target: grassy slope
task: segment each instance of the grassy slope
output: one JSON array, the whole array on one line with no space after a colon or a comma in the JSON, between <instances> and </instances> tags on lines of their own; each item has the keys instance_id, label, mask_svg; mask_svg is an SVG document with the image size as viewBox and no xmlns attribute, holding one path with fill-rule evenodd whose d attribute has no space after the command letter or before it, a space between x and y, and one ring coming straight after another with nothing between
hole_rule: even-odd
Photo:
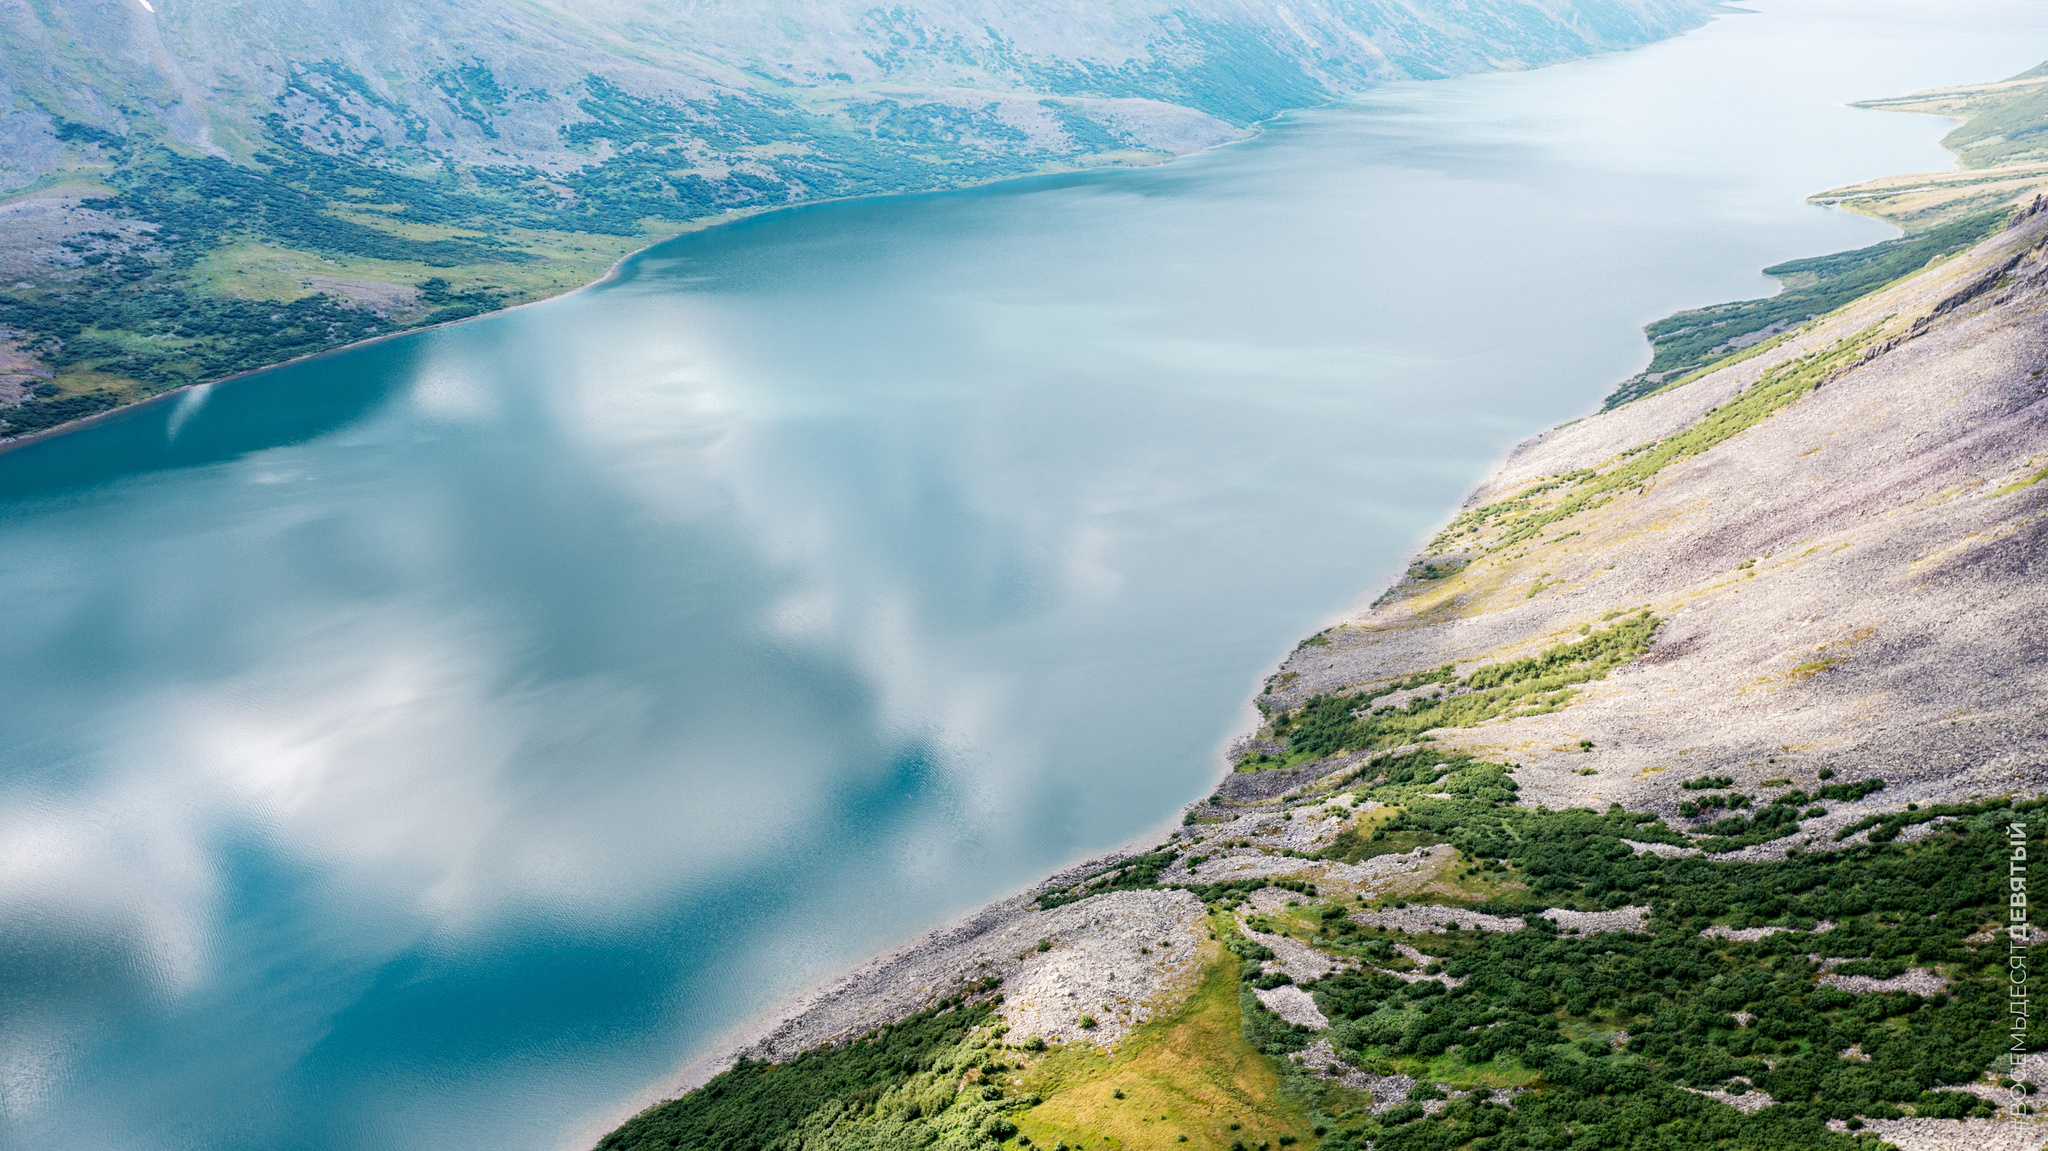
<instances>
[{"instance_id":1,"label":"grassy slope","mask_svg":"<svg viewBox=\"0 0 2048 1151\"><path fill-rule=\"evenodd\" d=\"M952 1002L839 1048L821 1048L779 1068L747 1063L679 1100L651 1109L599 1142L603 1151L744 1147L782 1148L1149 1149L1452 1151L1530 1146L1605 1151L1699 1148L1753 1151L1875 1148L1827 1127L1829 1120L1990 1114L1992 1102L1941 1087L1972 1082L1995 1063L2004 1039L1983 1021L1996 1015L2004 950L1984 927L2001 919L2005 824L2034 818L2041 806L2002 799L1893 813L1874 820L1869 844L1847 843L1768 865L1634 854L1622 841L1676 838L1652 816L1516 805L1511 766L1433 751L1382 759L1335 787L1387 806L1365 818L1375 841L1397 828L1426 829L1456 849L1441 867L1379 904L1526 916L1531 926L1515 933L1399 931L1359 923L1365 892L1330 874L1279 912L1250 917L1255 931L1280 934L1359 965L1306 987L1335 1026L1321 1036L1358 1069L1420 1081L1410 1100L1382 1099L1304 1074L1289 1058L1316 1037L1261 1008L1248 988L1277 983L1272 953L1234 927L1245 893L1240 884L1204 889L1214 934L1197 987L1181 1006L1135 1031L1117 1052L1010 1042L985 1005ZM1945 994L1848 993L1820 984L1810 951L1850 960L1839 973L1884 978L1921 967L1949 981ZM1654 934L1558 932L1533 914L1548 907L1588 911L1647 904ZM1701 1092L1766 1091L1775 1104L1748 1115ZM1702 934L1705 928L1771 926L1780 933L1746 943ZM1420 980L1402 946L1457 983ZM1901 833L1938 821L1937 834L1910 843Z\"/></svg>"},{"instance_id":2,"label":"grassy slope","mask_svg":"<svg viewBox=\"0 0 2048 1151\"><path fill-rule=\"evenodd\" d=\"M651 1108L599 1142L604 1151L655 1151L672 1147L800 1145L813 1148L986 1147L1016 1139L1016 1146L1225 1150L1237 1142L1252 1146L1313 1140L1315 1105L1353 1112L1363 1097L1341 1090L1289 1090L1282 1067L1249 1041L1242 1014L1241 959L1213 941L1206 945L1199 981L1185 1003L1137 1029L1113 1055L1087 1045L1045 1049L1040 1044L1006 1043L985 996L944 1005L836 1048L823 1048L784 1066L744 1064L680 1099ZM1218 912L1211 924L1224 940L1236 938L1231 918Z\"/></svg>"},{"instance_id":3,"label":"grassy slope","mask_svg":"<svg viewBox=\"0 0 2048 1151\"><path fill-rule=\"evenodd\" d=\"M1197 990L1177 1012L1142 1026L1112 1055L1087 1045L1070 1046L1044 1058L1025 1076L1025 1088L1045 1101L1019 1116L1020 1128L1037 1144L1131 1149L1223 1151L1234 1142L1277 1142L1282 1136L1309 1139L1312 1126L1308 1101L1284 1092L1278 1066L1246 1040L1240 1005L1240 959L1218 945L1209 950ZM1227 914L1212 915L1212 926L1226 937L1235 933Z\"/></svg>"}]
</instances>

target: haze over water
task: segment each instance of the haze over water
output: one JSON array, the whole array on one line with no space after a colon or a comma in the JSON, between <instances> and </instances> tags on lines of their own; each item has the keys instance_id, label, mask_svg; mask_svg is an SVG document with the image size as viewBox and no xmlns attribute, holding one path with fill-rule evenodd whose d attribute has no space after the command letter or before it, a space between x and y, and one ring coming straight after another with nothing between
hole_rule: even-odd
<instances>
[{"instance_id":1,"label":"haze over water","mask_svg":"<svg viewBox=\"0 0 2048 1151\"><path fill-rule=\"evenodd\" d=\"M596 291L271 372L0 457L0 1145L95 1148L550 1148L586 1144L729 1028L788 994L1050 869L1153 831L1211 785L1262 675L1297 640L1372 593L1513 441L1586 411L1648 358L1639 325L1678 308L1769 293L1761 265L1884 240L1891 228L1800 203L1803 194L1883 174L1949 167L1940 120L1846 109L1842 102L2012 75L2048 57L2048 10L2026 1L1763 3L1675 42L1539 72L1386 87L1350 104L1289 116L1256 141L1151 169L1025 180L970 192L828 204L760 217L661 246Z\"/></svg>"}]
</instances>

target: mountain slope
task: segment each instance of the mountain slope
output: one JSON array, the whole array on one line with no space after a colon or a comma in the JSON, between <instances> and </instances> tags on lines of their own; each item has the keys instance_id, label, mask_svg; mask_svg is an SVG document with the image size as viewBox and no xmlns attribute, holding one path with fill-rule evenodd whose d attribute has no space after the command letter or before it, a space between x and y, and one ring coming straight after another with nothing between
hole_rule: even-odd
<instances>
[{"instance_id":1,"label":"mountain slope","mask_svg":"<svg viewBox=\"0 0 2048 1151\"><path fill-rule=\"evenodd\" d=\"M2048 596L2048 201L2035 201L1978 243L1685 383L1539 436L1506 460L1374 607L1305 641L1270 680L1234 770L1164 844L1079 866L864 966L685 1080L690 1089L607 1134L603 1151L744 1145L815 1148L1178 1147L1238 1151L1295 1145L1331 1151L1568 1147L1596 1151L2043 1147L2048 1127L2026 1096L2048 1071L2040 1023L2003 1020L2008 946L2043 938L2008 911L2007 859L2040 821L2048 779L2048 647L2038 624Z\"/></svg>"},{"instance_id":2,"label":"mountain slope","mask_svg":"<svg viewBox=\"0 0 2048 1151\"><path fill-rule=\"evenodd\" d=\"M1432 731L1441 746L1522 763L1524 797L1560 805L1615 802L1677 820L1681 777L1726 777L1753 789L1763 778L1882 773L1888 799L1938 801L2003 790L2048 765L2038 701L2048 694L2048 647L2032 623L2044 605L2042 468L2048 459L2048 214L2035 206L1986 241L1692 383L1544 434L1524 445L1476 492L1382 604L1292 655L1263 704L1273 714L1437 668L1513 660L1573 641L1611 612L1649 610L1662 622L1645 660L1524 717L1458 719ZM1814 835L1852 821L1846 809L1806 828Z\"/></svg>"},{"instance_id":3,"label":"mountain slope","mask_svg":"<svg viewBox=\"0 0 2048 1151\"><path fill-rule=\"evenodd\" d=\"M0 398L0 436L28 434L150 394L420 324L456 319L587 284L629 250L737 212L839 196L947 187L1093 163L1142 163L1237 138L1255 121L1385 79L1527 67L1667 36L1703 22L1711 8L1698 0L1321 0L1288 8L1219 0L1174 5L1144 0L1062 8L1007 2L876 6L828 0L781 4L523 1L464 5L294 0L263 6L220 0L98 0L76 5L8 0L0 9Z\"/></svg>"}]
</instances>

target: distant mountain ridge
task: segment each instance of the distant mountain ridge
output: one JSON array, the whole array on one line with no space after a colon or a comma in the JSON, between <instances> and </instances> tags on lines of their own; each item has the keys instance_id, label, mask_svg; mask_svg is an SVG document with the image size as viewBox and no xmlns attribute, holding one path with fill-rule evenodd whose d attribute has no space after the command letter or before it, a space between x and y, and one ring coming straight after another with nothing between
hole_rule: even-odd
<instances>
[{"instance_id":1,"label":"distant mountain ridge","mask_svg":"<svg viewBox=\"0 0 2048 1151\"><path fill-rule=\"evenodd\" d=\"M996 0L881 5L832 0L772 4L635 2L444 5L302 0L260 7L220 0L163 0L152 12L136 0L103 0L78 6L10 4L0 53L14 181L59 159L67 121L107 131L159 135L190 150L244 160L263 148L271 114L311 148L402 163L529 164L560 171L602 159L603 116L581 106L612 94L698 111L712 151L722 101L873 126L886 103L926 108L936 142L973 139L1007 150L1024 138L1040 148L1082 150L1120 136L1141 146L1171 148L1214 139L1274 113L1382 80L1531 66L1661 38L1701 23L1711 7L1691 0L1388 0L1272 6L1232 0L1125 2L1063 8ZM1040 103L1047 96L1073 102L1092 129Z\"/></svg>"},{"instance_id":2,"label":"distant mountain ridge","mask_svg":"<svg viewBox=\"0 0 2048 1151\"><path fill-rule=\"evenodd\" d=\"M1235 139L1256 121L1386 80L1529 67L1659 39L1704 23L1714 6L1697 0L1314 0L1288 7L1231 0L1130 0L1070 8L1000 0L887 5L828 0L781 3L412 3L291 0L259 6L223 0L12 0L0 8L0 437L25 435L159 392L372 336L552 295L592 280L620 255L728 212L841 196L952 187L1065 166L1145 162Z\"/></svg>"}]
</instances>

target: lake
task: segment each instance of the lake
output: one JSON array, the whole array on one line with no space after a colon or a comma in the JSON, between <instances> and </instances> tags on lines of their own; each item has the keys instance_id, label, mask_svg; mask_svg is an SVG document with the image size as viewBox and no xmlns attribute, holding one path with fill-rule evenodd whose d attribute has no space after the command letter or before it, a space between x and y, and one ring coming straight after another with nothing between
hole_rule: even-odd
<instances>
[{"instance_id":1,"label":"lake","mask_svg":"<svg viewBox=\"0 0 2048 1151\"><path fill-rule=\"evenodd\" d=\"M1062 864L1156 832L1213 784L1260 680L1296 641L1375 593L1512 442L1587 411L1648 359L1639 326L1679 308L1770 293L1761 265L1884 240L1888 226L1801 203L1805 193L1889 173L1949 167L1940 120L1847 109L1843 102L2014 74L2048 57L2048 7L2020 0L1895 3L1764 0L1675 42L1537 72L1387 86L1345 104L1289 115L1254 141L1150 168L1040 177L969 191L827 204L753 217L656 247L589 292L248 377L0 457L0 1124L9 1147L550 1149L585 1146L730 1029L817 980Z\"/></svg>"}]
</instances>

